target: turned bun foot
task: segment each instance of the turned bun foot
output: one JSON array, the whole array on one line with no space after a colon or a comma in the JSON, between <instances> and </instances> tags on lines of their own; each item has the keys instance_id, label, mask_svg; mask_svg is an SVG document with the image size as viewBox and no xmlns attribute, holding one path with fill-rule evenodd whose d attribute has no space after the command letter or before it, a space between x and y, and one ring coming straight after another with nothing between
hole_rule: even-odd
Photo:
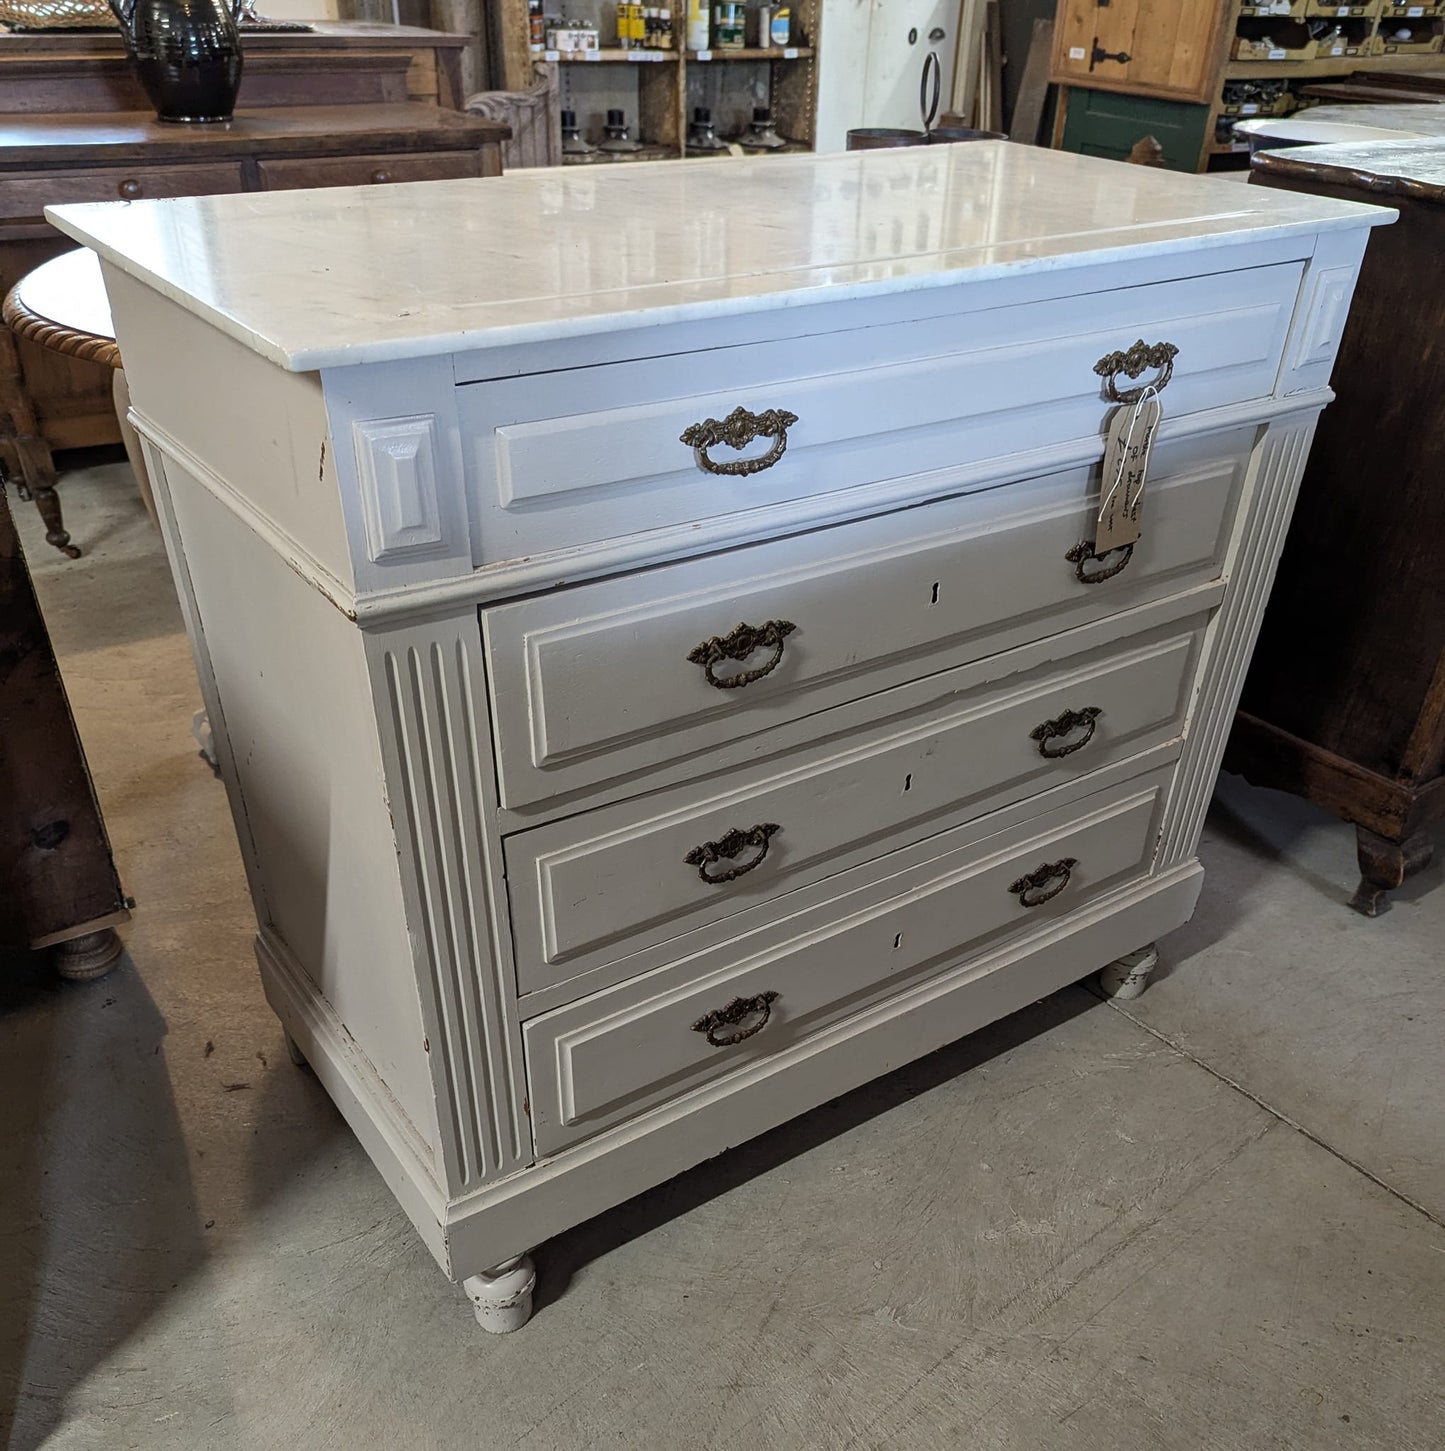
<instances>
[{"instance_id":1,"label":"turned bun foot","mask_svg":"<svg viewBox=\"0 0 1445 1451\"><path fill-rule=\"evenodd\" d=\"M69 981L82 982L95 980L107 974L119 959L124 950L122 941L112 928L104 928L57 944L52 950L55 968L59 976Z\"/></svg>"},{"instance_id":2,"label":"turned bun foot","mask_svg":"<svg viewBox=\"0 0 1445 1451\"><path fill-rule=\"evenodd\" d=\"M1099 985L1104 994L1111 998L1126 1001L1138 998L1143 992L1159 960L1157 949L1153 943L1126 955L1103 967L1099 976Z\"/></svg>"},{"instance_id":3,"label":"turned bun foot","mask_svg":"<svg viewBox=\"0 0 1445 1451\"><path fill-rule=\"evenodd\" d=\"M1357 856L1362 879L1349 905L1367 917L1375 917L1388 910L1387 893L1401 886L1408 876L1426 867L1433 857L1433 838L1422 831L1398 843L1357 826Z\"/></svg>"},{"instance_id":4,"label":"turned bun foot","mask_svg":"<svg viewBox=\"0 0 1445 1451\"><path fill-rule=\"evenodd\" d=\"M526 1324L532 1313L532 1297L536 1276L533 1262L529 1255L522 1255L504 1262L490 1270L463 1280L463 1287L473 1305L476 1320L483 1329L491 1333L508 1333L519 1329Z\"/></svg>"}]
</instances>

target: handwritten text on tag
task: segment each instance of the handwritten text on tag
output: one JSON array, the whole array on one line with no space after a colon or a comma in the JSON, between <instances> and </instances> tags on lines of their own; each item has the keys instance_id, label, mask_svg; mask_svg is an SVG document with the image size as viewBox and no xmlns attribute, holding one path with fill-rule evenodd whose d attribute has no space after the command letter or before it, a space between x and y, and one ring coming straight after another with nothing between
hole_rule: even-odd
<instances>
[{"instance_id":1,"label":"handwritten text on tag","mask_svg":"<svg viewBox=\"0 0 1445 1451\"><path fill-rule=\"evenodd\" d=\"M1101 479L1100 505L1093 551L1097 556L1134 542L1140 537L1143 499L1150 458L1162 412L1162 405L1157 394L1150 388L1136 402L1120 407L1111 418L1108 429Z\"/></svg>"}]
</instances>

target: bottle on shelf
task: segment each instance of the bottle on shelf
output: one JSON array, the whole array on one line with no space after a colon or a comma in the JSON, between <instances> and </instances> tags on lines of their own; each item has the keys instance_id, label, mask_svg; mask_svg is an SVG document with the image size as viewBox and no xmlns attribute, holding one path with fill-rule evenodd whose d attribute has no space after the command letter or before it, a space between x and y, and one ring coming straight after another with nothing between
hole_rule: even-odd
<instances>
[{"instance_id":1,"label":"bottle on shelf","mask_svg":"<svg viewBox=\"0 0 1445 1451\"><path fill-rule=\"evenodd\" d=\"M528 0L529 36L530 49L534 52L542 51L545 47L546 25L542 0Z\"/></svg>"},{"instance_id":2,"label":"bottle on shelf","mask_svg":"<svg viewBox=\"0 0 1445 1451\"><path fill-rule=\"evenodd\" d=\"M605 138L598 147L600 151L615 154L626 154L635 153L643 149L640 143L631 139L623 110L616 108L606 111Z\"/></svg>"},{"instance_id":3,"label":"bottle on shelf","mask_svg":"<svg viewBox=\"0 0 1445 1451\"><path fill-rule=\"evenodd\" d=\"M685 34L685 47L693 51L703 51L708 50L710 39L708 0L687 0L687 8Z\"/></svg>"},{"instance_id":4,"label":"bottle on shelf","mask_svg":"<svg viewBox=\"0 0 1445 1451\"><path fill-rule=\"evenodd\" d=\"M751 42L755 47L763 49L787 47L790 43L791 23L791 11L789 6L770 3L765 3L748 12L753 32Z\"/></svg>"}]
</instances>

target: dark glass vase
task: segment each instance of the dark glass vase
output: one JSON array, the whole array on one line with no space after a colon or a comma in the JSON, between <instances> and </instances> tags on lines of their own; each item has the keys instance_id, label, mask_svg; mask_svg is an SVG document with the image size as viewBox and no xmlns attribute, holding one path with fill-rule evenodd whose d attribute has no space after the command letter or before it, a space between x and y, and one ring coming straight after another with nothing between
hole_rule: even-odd
<instances>
[{"instance_id":1,"label":"dark glass vase","mask_svg":"<svg viewBox=\"0 0 1445 1451\"><path fill-rule=\"evenodd\" d=\"M107 0L119 20L127 46L143 86L162 122L217 122L231 119L242 74L241 40L237 21L241 0L233 6L228 0Z\"/></svg>"}]
</instances>

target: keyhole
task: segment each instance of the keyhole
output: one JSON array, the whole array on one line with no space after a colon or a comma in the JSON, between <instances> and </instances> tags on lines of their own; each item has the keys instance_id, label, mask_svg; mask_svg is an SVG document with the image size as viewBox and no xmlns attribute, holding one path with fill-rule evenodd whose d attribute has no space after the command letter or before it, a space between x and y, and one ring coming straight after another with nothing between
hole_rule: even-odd
<instances>
[{"instance_id":1,"label":"keyhole","mask_svg":"<svg viewBox=\"0 0 1445 1451\"><path fill-rule=\"evenodd\" d=\"M908 37L908 43L912 45L917 43L919 33L917 27L912 27L909 32Z\"/></svg>"},{"instance_id":2,"label":"keyhole","mask_svg":"<svg viewBox=\"0 0 1445 1451\"><path fill-rule=\"evenodd\" d=\"M912 780L912 773L908 773L905 778L904 791L907 792L911 790Z\"/></svg>"},{"instance_id":3,"label":"keyhole","mask_svg":"<svg viewBox=\"0 0 1445 1451\"><path fill-rule=\"evenodd\" d=\"M937 604L939 599L940 586L940 582L934 582L931 589L931 604Z\"/></svg>"},{"instance_id":4,"label":"keyhole","mask_svg":"<svg viewBox=\"0 0 1445 1451\"><path fill-rule=\"evenodd\" d=\"M895 935L894 944L893 944L895 951L901 947L902 937L902 933L900 932Z\"/></svg>"}]
</instances>

